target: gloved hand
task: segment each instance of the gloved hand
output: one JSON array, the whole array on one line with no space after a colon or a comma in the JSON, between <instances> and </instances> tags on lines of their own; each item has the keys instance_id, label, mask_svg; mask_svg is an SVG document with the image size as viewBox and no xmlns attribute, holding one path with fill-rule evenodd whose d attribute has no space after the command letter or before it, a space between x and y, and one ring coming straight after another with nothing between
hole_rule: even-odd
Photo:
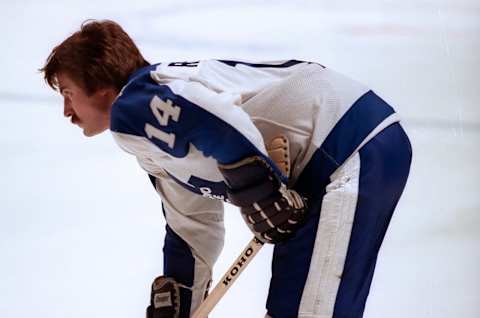
<instances>
[{"instance_id":1,"label":"gloved hand","mask_svg":"<svg viewBox=\"0 0 480 318\"><path fill-rule=\"evenodd\" d=\"M150 304L147 308L146 318L179 318L180 302L180 294L179 290L180 286L173 278L162 276L158 276L152 284Z\"/></svg>"},{"instance_id":2,"label":"gloved hand","mask_svg":"<svg viewBox=\"0 0 480 318\"><path fill-rule=\"evenodd\" d=\"M225 179L227 186L227 194L229 199L232 204L239 206L242 214L246 222L259 239L269 243L277 243L285 240L301 226L305 217L306 211L306 205L304 200L298 193L293 190L287 189L286 185L281 183L265 161L261 157L253 156L236 163L228 165L219 165L219 169Z\"/></svg>"}]
</instances>

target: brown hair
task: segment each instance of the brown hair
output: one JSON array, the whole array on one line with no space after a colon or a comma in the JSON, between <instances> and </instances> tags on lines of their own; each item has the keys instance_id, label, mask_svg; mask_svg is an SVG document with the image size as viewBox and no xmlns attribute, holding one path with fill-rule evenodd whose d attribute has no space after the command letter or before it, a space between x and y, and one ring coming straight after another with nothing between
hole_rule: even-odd
<instances>
[{"instance_id":1,"label":"brown hair","mask_svg":"<svg viewBox=\"0 0 480 318\"><path fill-rule=\"evenodd\" d=\"M115 22L108 20L88 20L82 23L80 30L74 33L53 49L48 57L44 67L40 71L44 73L45 80L54 90L58 89L57 75L61 72L66 74L74 81L83 88L88 95L93 95L98 89L114 87L118 92L126 83L130 75L136 70L149 64L143 57L134 42L124 30Z\"/></svg>"}]
</instances>

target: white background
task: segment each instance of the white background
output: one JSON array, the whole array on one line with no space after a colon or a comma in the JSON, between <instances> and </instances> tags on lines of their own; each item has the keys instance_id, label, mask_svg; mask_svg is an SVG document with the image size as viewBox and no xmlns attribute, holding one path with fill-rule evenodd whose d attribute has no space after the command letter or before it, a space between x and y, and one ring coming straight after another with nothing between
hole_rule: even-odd
<instances>
[{"instance_id":1,"label":"white background","mask_svg":"<svg viewBox=\"0 0 480 318\"><path fill-rule=\"evenodd\" d=\"M0 318L116 317L120 318L143 317L148 300L151 280L162 271L162 246L164 227L160 201L135 159L118 149L109 133L89 139L62 117L62 99L45 85L38 71L53 47L79 28L81 22L89 18L111 18L125 27L150 62L195 60L206 58L222 58L251 60L300 59L317 61L369 85L397 109L412 140L414 156L410 179L382 248L365 314L365 318L446 317L480 318L480 194L478 161L480 157L480 87L478 76L480 69L480 2L472 0L323 1L134 1L129 4L112 1L20 1L13 4L4 0L0 5L1 53L0 110ZM213 312L210 317L263 317L269 276L271 246L263 249ZM225 248L215 269L216 282L251 237L237 211L229 206L225 213L227 233Z\"/></svg>"}]
</instances>

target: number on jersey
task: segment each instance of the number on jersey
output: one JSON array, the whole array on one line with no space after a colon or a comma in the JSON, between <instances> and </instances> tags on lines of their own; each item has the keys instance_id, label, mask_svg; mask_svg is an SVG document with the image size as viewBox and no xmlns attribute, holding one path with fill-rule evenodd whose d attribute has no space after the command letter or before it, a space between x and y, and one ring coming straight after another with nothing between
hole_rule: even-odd
<instances>
[{"instance_id":1,"label":"number on jersey","mask_svg":"<svg viewBox=\"0 0 480 318\"><path fill-rule=\"evenodd\" d=\"M157 96L154 96L151 101L150 107L155 117L158 121L160 125L164 127L168 125L169 120L171 119L176 122L178 122L179 117L181 109L177 106L172 104L171 100L164 101ZM164 142L172 149L174 148L175 140L175 133L167 133L147 123L145 125L145 131L149 139L153 139L151 138L154 137Z\"/></svg>"}]
</instances>

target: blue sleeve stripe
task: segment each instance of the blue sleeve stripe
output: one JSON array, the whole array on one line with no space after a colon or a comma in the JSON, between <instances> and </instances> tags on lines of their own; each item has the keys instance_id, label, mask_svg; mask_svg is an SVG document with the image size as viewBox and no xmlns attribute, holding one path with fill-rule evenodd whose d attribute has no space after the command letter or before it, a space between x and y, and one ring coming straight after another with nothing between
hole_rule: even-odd
<instances>
[{"instance_id":1,"label":"blue sleeve stripe","mask_svg":"<svg viewBox=\"0 0 480 318\"><path fill-rule=\"evenodd\" d=\"M163 252L164 275L168 277L173 277L177 282L190 287L194 285L195 271L195 260L190 247L186 241L181 237L167 224L165 228L166 232L164 241ZM183 304L180 307L180 317L188 317L190 310L192 294L191 290L187 288L180 288L180 302ZM165 208L162 204L163 210L165 216Z\"/></svg>"}]
</instances>

